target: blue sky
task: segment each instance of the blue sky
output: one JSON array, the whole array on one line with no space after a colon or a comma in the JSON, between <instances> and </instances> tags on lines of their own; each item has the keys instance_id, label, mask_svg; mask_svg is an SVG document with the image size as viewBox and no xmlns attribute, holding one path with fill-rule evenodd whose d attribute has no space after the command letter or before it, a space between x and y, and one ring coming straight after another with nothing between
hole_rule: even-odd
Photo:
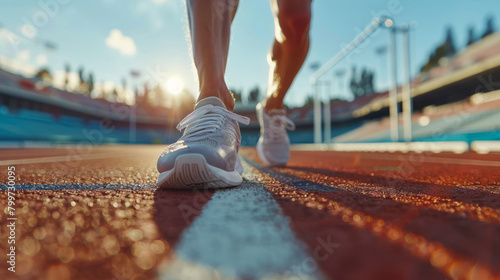
<instances>
[{"instance_id":1,"label":"blue sky","mask_svg":"<svg viewBox=\"0 0 500 280\"><path fill-rule=\"evenodd\" d=\"M66 62L71 63L74 72L80 65L93 72L97 82L112 82L120 85L122 77L127 77L131 84L130 70L139 70L142 74L138 81L163 81L174 76L180 78L189 90L196 94L197 86L186 36L187 30L184 0L110 0L100 1L52 0L30 1L0 1L0 24L4 29L25 39L30 24L36 28L36 36L22 40L15 53L9 44L0 44L1 55L37 66L46 64L53 72L62 71ZM324 63L355 37L370 21L373 16L390 15L398 23L418 23L411 37L412 71L414 75L427 58L431 50L443 39L446 26L453 26L456 46L461 50L465 45L468 26L473 25L477 35L483 33L486 15L494 16L496 25L500 25L500 2L496 0L464 1L442 0L335 0L315 0L313 4L313 16L310 54L285 100L290 105L301 105L307 95L312 92L309 79L312 72L309 66L314 62ZM257 84L264 91L267 84L267 67L266 56L273 38L273 23L268 0L242 0L233 26L229 59L226 76L229 86L243 91L244 95ZM333 72L342 69L350 70L354 64L359 68L364 66L376 71L376 88L383 91L387 84L387 57L375 55L375 48L387 44L388 36L386 30L377 33L357 51L324 76L328 79L333 80ZM334 95L347 98L351 95L346 88L340 92L338 81L334 80ZM47 51L38 42L48 40L58 45L55 51ZM40 14L49 7L50 15L44 18ZM399 57L401 58L401 38L398 38ZM112 33L115 41L108 41ZM126 47L120 49L112 47L117 45Z\"/></svg>"}]
</instances>

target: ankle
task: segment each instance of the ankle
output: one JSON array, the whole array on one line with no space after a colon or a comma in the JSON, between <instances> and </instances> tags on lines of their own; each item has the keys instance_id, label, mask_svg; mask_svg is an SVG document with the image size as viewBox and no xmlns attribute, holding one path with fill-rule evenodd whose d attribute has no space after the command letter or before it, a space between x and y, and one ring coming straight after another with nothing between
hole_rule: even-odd
<instances>
[{"instance_id":1,"label":"ankle","mask_svg":"<svg viewBox=\"0 0 500 280\"><path fill-rule=\"evenodd\" d=\"M265 112L267 113L272 110L277 109L284 109L284 105L282 101L276 98L270 98L266 97L261 103L263 107Z\"/></svg>"},{"instance_id":2,"label":"ankle","mask_svg":"<svg viewBox=\"0 0 500 280\"><path fill-rule=\"evenodd\" d=\"M235 102L231 92L225 86L223 87L216 88L214 87L207 88L206 90L203 89L201 90L197 101L199 101L205 98L210 97L216 97L220 99L224 104L229 111L233 111L234 110Z\"/></svg>"}]
</instances>

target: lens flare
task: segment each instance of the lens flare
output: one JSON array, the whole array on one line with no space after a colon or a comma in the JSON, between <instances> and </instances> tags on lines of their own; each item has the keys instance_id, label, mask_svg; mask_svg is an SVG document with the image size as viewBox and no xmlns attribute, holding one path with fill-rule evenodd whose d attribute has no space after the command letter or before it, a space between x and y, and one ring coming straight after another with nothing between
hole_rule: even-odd
<instances>
[{"instance_id":1,"label":"lens flare","mask_svg":"<svg viewBox=\"0 0 500 280\"><path fill-rule=\"evenodd\" d=\"M181 79L177 77L170 77L165 84L165 87L168 92L173 94L176 95L180 93L181 93L184 88L184 87L183 83Z\"/></svg>"}]
</instances>

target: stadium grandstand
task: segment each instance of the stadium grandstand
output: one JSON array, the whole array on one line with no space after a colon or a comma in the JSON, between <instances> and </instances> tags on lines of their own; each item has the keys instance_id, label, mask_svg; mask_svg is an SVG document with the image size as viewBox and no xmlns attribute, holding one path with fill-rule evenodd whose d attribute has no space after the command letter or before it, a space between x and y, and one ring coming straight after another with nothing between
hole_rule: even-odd
<instances>
[{"instance_id":1,"label":"stadium grandstand","mask_svg":"<svg viewBox=\"0 0 500 280\"><path fill-rule=\"evenodd\" d=\"M147 99L148 92L146 88L141 95L137 95L137 105L133 106L116 102L111 102L103 98L92 98L86 95L59 89L48 85L38 78L21 76L4 70L0 70L0 113L3 121L0 130L0 139L6 142L26 141L33 142L40 141L44 142L67 143L86 141L103 143L163 143L172 141L178 138L178 134L175 129L175 124L189 113L194 103L194 99L188 94L182 94L183 98L176 100L179 104L173 104L171 109L158 106L154 106L147 102L141 102L141 98ZM92 131L106 131L106 135L93 135Z\"/></svg>"},{"instance_id":2,"label":"stadium grandstand","mask_svg":"<svg viewBox=\"0 0 500 280\"><path fill-rule=\"evenodd\" d=\"M3 68L0 72L0 113L3 120L0 130L0 138L5 143L39 142L50 143L67 143L83 141L101 141L105 143L168 143L180 136L174 125L191 111L194 101L191 94L184 92L179 104L173 104L169 107L152 105L147 101L150 90L146 87L140 93L136 90L137 105L113 102L103 98L93 98L88 95L57 88L37 77L28 77L14 73L3 63ZM494 82L500 80L500 33L495 33L470 45L462 51L440 61L439 65L421 73L412 80L412 93L414 113L412 119L415 142L435 140L448 141L457 140L471 142L477 140L500 140L500 126L494 120L500 117L500 111L496 109L500 104L500 85ZM331 103L331 138L335 142L390 142L389 109L389 91L363 95L351 101L337 100ZM289 116L297 125L297 130L289 132L292 143L312 143L314 110L312 104L289 109ZM250 126L242 127L243 145L256 145L259 131L255 110L256 103L244 103L238 102L234 111L251 118ZM113 129L104 137L92 136L91 132L103 125L103 121ZM401 108L401 85L398 100Z\"/></svg>"},{"instance_id":3,"label":"stadium grandstand","mask_svg":"<svg viewBox=\"0 0 500 280\"><path fill-rule=\"evenodd\" d=\"M495 33L473 44L452 58L446 59L442 65L433 68L427 72L423 72L412 81L412 94L415 113L412 118L414 137L417 141L444 140L462 140L470 142L476 140L500 140L500 125L495 120L500 117L498 109L500 105L500 84L494 82L500 79L500 33ZM352 109L345 118L363 120L363 125L356 129L342 135L334 137L335 142L369 141L389 141L390 137L388 116L389 112L389 96L387 91L355 100L355 106L348 106ZM341 118L335 118L336 108L344 104L332 104L333 120ZM397 99L401 102L401 96Z\"/></svg>"}]
</instances>

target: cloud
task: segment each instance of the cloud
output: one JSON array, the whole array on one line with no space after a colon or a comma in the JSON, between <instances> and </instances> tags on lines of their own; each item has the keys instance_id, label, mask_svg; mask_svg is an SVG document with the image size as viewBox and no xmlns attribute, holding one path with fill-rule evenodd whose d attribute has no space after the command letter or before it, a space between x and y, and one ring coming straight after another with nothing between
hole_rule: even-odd
<instances>
[{"instance_id":1,"label":"cloud","mask_svg":"<svg viewBox=\"0 0 500 280\"><path fill-rule=\"evenodd\" d=\"M30 51L26 50L25 50L18 52L18 58L23 61L28 61L30 58Z\"/></svg>"},{"instance_id":2,"label":"cloud","mask_svg":"<svg viewBox=\"0 0 500 280\"><path fill-rule=\"evenodd\" d=\"M36 63L41 66L45 65L46 63L47 65L48 59L46 55L38 55L36 59Z\"/></svg>"},{"instance_id":3,"label":"cloud","mask_svg":"<svg viewBox=\"0 0 500 280\"><path fill-rule=\"evenodd\" d=\"M165 2L167 1L165 0L149 0L152 2L158 5L160 5L164 3Z\"/></svg>"},{"instance_id":4,"label":"cloud","mask_svg":"<svg viewBox=\"0 0 500 280\"><path fill-rule=\"evenodd\" d=\"M15 34L8 30L0 27L0 39L5 40L10 42L17 37Z\"/></svg>"},{"instance_id":5,"label":"cloud","mask_svg":"<svg viewBox=\"0 0 500 280\"><path fill-rule=\"evenodd\" d=\"M172 17L177 17L179 13L185 14L185 6L181 3L184 1L158 0L150 0L146 1L135 1L133 5L131 5L131 11L134 17L141 18L142 21L147 21L153 29L158 30L163 28L167 26L165 19Z\"/></svg>"},{"instance_id":6,"label":"cloud","mask_svg":"<svg viewBox=\"0 0 500 280\"><path fill-rule=\"evenodd\" d=\"M19 55L19 47L25 43L26 43L27 39L12 32L5 28L0 27L0 48L5 48L5 49L1 51L5 51L9 53L7 54L13 56Z\"/></svg>"},{"instance_id":7,"label":"cloud","mask_svg":"<svg viewBox=\"0 0 500 280\"><path fill-rule=\"evenodd\" d=\"M121 52L122 54L131 56L136 54L136 47L135 43L133 39L124 35L123 35L121 31L116 29L112 29L108 37L107 37L105 41L106 45L113 49L115 49Z\"/></svg>"}]
</instances>

